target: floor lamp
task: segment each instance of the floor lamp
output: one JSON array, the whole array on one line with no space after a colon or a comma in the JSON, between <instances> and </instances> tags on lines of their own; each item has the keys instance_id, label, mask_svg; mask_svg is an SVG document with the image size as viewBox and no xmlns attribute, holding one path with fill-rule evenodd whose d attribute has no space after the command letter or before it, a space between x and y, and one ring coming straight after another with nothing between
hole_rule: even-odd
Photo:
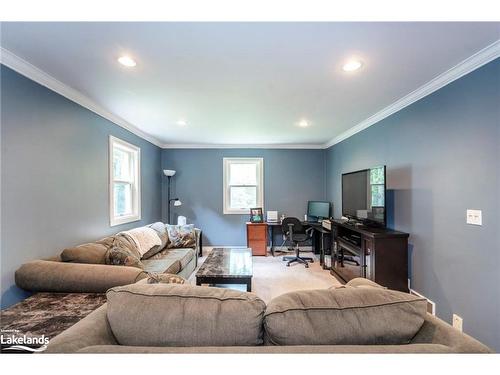
<instances>
[{"instance_id":1,"label":"floor lamp","mask_svg":"<svg viewBox=\"0 0 500 375\"><path fill-rule=\"evenodd\" d=\"M174 202L174 206L181 206L182 202L177 198L171 198L171 178L175 175L176 171L174 170L170 170L166 169L162 171L168 179L167 201L167 223L171 225L171 221L170 206L172 202Z\"/></svg>"}]
</instances>

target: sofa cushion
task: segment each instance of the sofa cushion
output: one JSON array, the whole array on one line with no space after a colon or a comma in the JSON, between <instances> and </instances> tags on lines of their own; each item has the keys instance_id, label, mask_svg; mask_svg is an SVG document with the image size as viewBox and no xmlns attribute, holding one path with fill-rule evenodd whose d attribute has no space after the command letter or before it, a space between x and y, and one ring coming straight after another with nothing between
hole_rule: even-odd
<instances>
[{"instance_id":1,"label":"sofa cushion","mask_svg":"<svg viewBox=\"0 0 500 375\"><path fill-rule=\"evenodd\" d=\"M108 249L104 244L96 243L87 243L75 247L69 248L64 249L61 253L60 257L63 262L85 263L90 264L105 264L105 255Z\"/></svg>"},{"instance_id":2,"label":"sofa cushion","mask_svg":"<svg viewBox=\"0 0 500 375\"><path fill-rule=\"evenodd\" d=\"M127 286L112 288L107 293L108 308L107 317L112 331L119 345L146 346L186 346L229 346L238 345L243 346L260 345L263 341L262 320L266 304L254 294L228 289L172 284L133 284Z\"/></svg>"},{"instance_id":3,"label":"sofa cushion","mask_svg":"<svg viewBox=\"0 0 500 375\"><path fill-rule=\"evenodd\" d=\"M185 278L176 274L164 273L149 273L147 278L141 280L137 283L156 284L162 283L167 284L184 284L187 282Z\"/></svg>"},{"instance_id":4,"label":"sofa cushion","mask_svg":"<svg viewBox=\"0 0 500 375\"><path fill-rule=\"evenodd\" d=\"M167 254L166 257L178 260L180 263L180 268L181 270L185 268L188 263L195 257L195 253L193 249L191 248L181 248L177 249L170 249Z\"/></svg>"},{"instance_id":5,"label":"sofa cushion","mask_svg":"<svg viewBox=\"0 0 500 375\"><path fill-rule=\"evenodd\" d=\"M160 259L147 259L142 261L144 271L151 273L166 273L177 274L181 269L181 264L178 259L173 258L165 257Z\"/></svg>"},{"instance_id":6,"label":"sofa cushion","mask_svg":"<svg viewBox=\"0 0 500 375\"><path fill-rule=\"evenodd\" d=\"M426 300L409 294L376 287L357 287L347 286L342 288L322 290L313 290L292 292L280 296L270 301L267 307L264 320L264 325L267 343L274 345L395 345L408 344L422 326L426 312Z\"/></svg>"},{"instance_id":7,"label":"sofa cushion","mask_svg":"<svg viewBox=\"0 0 500 375\"><path fill-rule=\"evenodd\" d=\"M105 262L107 265L135 267L143 269L144 267L143 263L131 252L127 249L116 246L114 246L107 250L105 257Z\"/></svg>"},{"instance_id":8,"label":"sofa cushion","mask_svg":"<svg viewBox=\"0 0 500 375\"><path fill-rule=\"evenodd\" d=\"M169 240L167 248L194 248L196 245L196 235L195 230L193 224L183 225L171 225L167 224L166 228L168 235Z\"/></svg>"},{"instance_id":9,"label":"sofa cushion","mask_svg":"<svg viewBox=\"0 0 500 375\"><path fill-rule=\"evenodd\" d=\"M189 262L195 257L195 251L191 248L180 248L178 249L165 249L154 255L146 260L143 260L143 263L149 264L149 261L166 259L175 260L179 261L179 270L184 269Z\"/></svg>"},{"instance_id":10,"label":"sofa cushion","mask_svg":"<svg viewBox=\"0 0 500 375\"><path fill-rule=\"evenodd\" d=\"M377 288L388 289L368 279L360 277L352 279L344 285L347 287L373 287Z\"/></svg>"}]
</instances>

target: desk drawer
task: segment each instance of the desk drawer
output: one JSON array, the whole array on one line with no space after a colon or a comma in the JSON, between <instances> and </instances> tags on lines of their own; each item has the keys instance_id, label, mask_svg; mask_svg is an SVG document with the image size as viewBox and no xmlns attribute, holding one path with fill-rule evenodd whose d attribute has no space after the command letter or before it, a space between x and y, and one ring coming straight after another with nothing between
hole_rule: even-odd
<instances>
[{"instance_id":1,"label":"desk drawer","mask_svg":"<svg viewBox=\"0 0 500 375\"><path fill-rule=\"evenodd\" d=\"M266 256L267 254L267 244L265 240L248 240L248 244L247 246L252 249L252 255L255 256Z\"/></svg>"},{"instance_id":2,"label":"desk drawer","mask_svg":"<svg viewBox=\"0 0 500 375\"><path fill-rule=\"evenodd\" d=\"M262 240L266 238L267 238L267 226L263 225L248 225L247 230L247 234L248 240Z\"/></svg>"},{"instance_id":3,"label":"desk drawer","mask_svg":"<svg viewBox=\"0 0 500 375\"><path fill-rule=\"evenodd\" d=\"M247 247L251 248L253 256L267 256L267 248L268 236L267 231L268 229L267 224L263 223L261 224L257 224L247 223Z\"/></svg>"}]
</instances>

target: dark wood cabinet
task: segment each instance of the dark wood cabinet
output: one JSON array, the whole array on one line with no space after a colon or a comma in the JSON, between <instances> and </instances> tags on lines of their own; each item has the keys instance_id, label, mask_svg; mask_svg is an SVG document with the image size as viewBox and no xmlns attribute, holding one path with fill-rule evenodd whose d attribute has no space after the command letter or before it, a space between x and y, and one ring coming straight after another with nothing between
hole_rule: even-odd
<instances>
[{"instance_id":1,"label":"dark wood cabinet","mask_svg":"<svg viewBox=\"0 0 500 375\"><path fill-rule=\"evenodd\" d=\"M253 223L247 222L247 247L252 249L252 256L267 256L268 232L267 223Z\"/></svg>"},{"instance_id":2,"label":"dark wood cabinet","mask_svg":"<svg viewBox=\"0 0 500 375\"><path fill-rule=\"evenodd\" d=\"M345 282L357 277L364 277L391 289L408 292L408 240L409 234L384 228L375 228L349 224L333 219L332 224L333 237L331 273Z\"/></svg>"}]
</instances>

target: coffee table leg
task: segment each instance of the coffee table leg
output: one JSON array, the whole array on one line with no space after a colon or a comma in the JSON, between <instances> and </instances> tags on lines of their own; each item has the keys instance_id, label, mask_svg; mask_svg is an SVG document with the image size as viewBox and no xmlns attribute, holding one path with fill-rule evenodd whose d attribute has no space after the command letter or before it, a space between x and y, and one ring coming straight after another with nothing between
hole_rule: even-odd
<instances>
[{"instance_id":1,"label":"coffee table leg","mask_svg":"<svg viewBox=\"0 0 500 375\"><path fill-rule=\"evenodd\" d=\"M247 292L251 292L251 279L246 282L247 288Z\"/></svg>"},{"instance_id":2,"label":"coffee table leg","mask_svg":"<svg viewBox=\"0 0 500 375\"><path fill-rule=\"evenodd\" d=\"M198 278L196 278L196 284L197 286L201 286L201 280Z\"/></svg>"}]
</instances>

